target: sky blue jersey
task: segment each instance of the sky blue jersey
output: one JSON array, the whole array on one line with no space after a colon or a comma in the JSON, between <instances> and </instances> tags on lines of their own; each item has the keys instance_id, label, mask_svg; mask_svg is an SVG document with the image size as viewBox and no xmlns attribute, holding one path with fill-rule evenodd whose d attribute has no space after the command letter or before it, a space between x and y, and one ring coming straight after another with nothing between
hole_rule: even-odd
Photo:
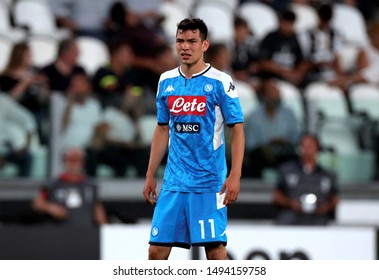
<instances>
[{"instance_id":1,"label":"sky blue jersey","mask_svg":"<svg viewBox=\"0 0 379 280\"><path fill-rule=\"evenodd\" d=\"M191 79L186 78L179 67L164 73L160 77L156 99L157 107L157 117L159 125L169 125L170 133L168 159L164 175L162 189L187 192L216 192L220 190L226 177L227 171L225 155L224 124L231 126L243 122L243 115L236 89L231 77L227 74L209 66L200 73L193 75Z\"/></svg>"}]
</instances>

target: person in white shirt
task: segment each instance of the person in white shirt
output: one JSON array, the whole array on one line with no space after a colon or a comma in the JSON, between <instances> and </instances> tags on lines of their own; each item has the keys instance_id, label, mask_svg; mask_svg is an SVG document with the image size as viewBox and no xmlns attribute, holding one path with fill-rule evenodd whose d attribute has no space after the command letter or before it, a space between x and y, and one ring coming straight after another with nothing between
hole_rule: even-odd
<instances>
[{"instance_id":1,"label":"person in white shirt","mask_svg":"<svg viewBox=\"0 0 379 280\"><path fill-rule=\"evenodd\" d=\"M91 84L88 78L85 74L81 73L74 76L67 91L66 105L61 124L61 138L60 136L61 145L60 146L62 150L66 150L70 148L77 148L86 149L89 145L91 141L95 127L99 123L102 113L100 104L98 100L91 96L92 94Z\"/></svg>"}]
</instances>

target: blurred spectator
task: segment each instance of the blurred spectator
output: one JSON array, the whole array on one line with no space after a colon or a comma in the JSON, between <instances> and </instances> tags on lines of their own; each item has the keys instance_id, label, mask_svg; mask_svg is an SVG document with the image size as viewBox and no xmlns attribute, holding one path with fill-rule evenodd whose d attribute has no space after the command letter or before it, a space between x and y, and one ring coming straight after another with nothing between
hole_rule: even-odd
<instances>
[{"instance_id":1,"label":"blurred spectator","mask_svg":"<svg viewBox=\"0 0 379 280\"><path fill-rule=\"evenodd\" d=\"M129 44L118 40L117 42L111 43L109 47L110 57L110 63L98 69L93 78L93 88L103 108L110 105L118 105L122 100L124 95L134 86L136 77L131 66L133 58L133 53Z\"/></svg>"},{"instance_id":2,"label":"blurred spectator","mask_svg":"<svg viewBox=\"0 0 379 280\"><path fill-rule=\"evenodd\" d=\"M76 35L95 37L107 42L106 27L109 9L115 0L49 0L50 5L58 26L64 27L72 31Z\"/></svg>"},{"instance_id":3,"label":"blurred spectator","mask_svg":"<svg viewBox=\"0 0 379 280\"><path fill-rule=\"evenodd\" d=\"M230 46L231 52L231 69L234 77L239 80L247 82L252 85L255 90L258 86L256 79L255 81L254 78L258 70L259 63L259 42L254 38L254 34L250 29L247 21L237 15L234 19L234 39Z\"/></svg>"},{"instance_id":4,"label":"blurred spectator","mask_svg":"<svg viewBox=\"0 0 379 280\"><path fill-rule=\"evenodd\" d=\"M280 164L296 157L295 148L299 134L297 120L292 110L281 103L280 92L276 80L270 80L264 82L262 86L262 103L251 114L246 117L245 127L246 139L246 168L244 176L258 178L262 178L262 172L266 167L275 168Z\"/></svg>"},{"instance_id":5,"label":"blurred spectator","mask_svg":"<svg viewBox=\"0 0 379 280\"><path fill-rule=\"evenodd\" d=\"M61 175L52 182L47 187L43 187L33 202L33 209L43 214L47 214L55 222L66 226L83 227L90 227L107 223L107 216L102 204L98 199L97 192L97 186L84 174L83 169L85 157L84 152L79 149L69 149L64 153L63 158L64 170Z\"/></svg>"},{"instance_id":6,"label":"blurred spectator","mask_svg":"<svg viewBox=\"0 0 379 280\"><path fill-rule=\"evenodd\" d=\"M120 2L116 2L112 7L110 11L110 20L113 31L112 40L125 40L132 48L134 55L132 63L133 67L138 71L147 69L156 72L160 71L159 65L155 64L154 56L158 47L165 42L163 37L162 37L153 29L144 23L143 18L129 9L128 6Z\"/></svg>"},{"instance_id":7,"label":"blurred spectator","mask_svg":"<svg viewBox=\"0 0 379 280\"><path fill-rule=\"evenodd\" d=\"M231 57L230 52L228 48L225 44L221 43L214 43L209 46L209 47L205 55L206 62L210 63L212 67L230 74L231 70L230 68L231 64Z\"/></svg>"},{"instance_id":8,"label":"blurred spectator","mask_svg":"<svg viewBox=\"0 0 379 280\"><path fill-rule=\"evenodd\" d=\"M58 47L58 56L55 62L49 65L45 66L41 71L47 76L50 90L55 91L65 92L69 86L72 76L78 73L85 73L85 69L77 64L79 53L79 48L75 39L66 39L61 41Z\"/></svg>"},{"instance_id":9,"label":"blurred spectator","mask_svg":"<svg viewBox=\"0 0 379 280\"><path fill-rule=\"evenodd\" d=\"M333 16L333 10L331 5L327 4L323 4L317 9L318 19L318 26L309 30L304 31L300 37L300 41L306 61L307 60L309 69L305 78L304 83L305 87L309 83L319 81L329 82L343 87L342 80L340 85L339 80L342 75L341 63L337 54L343 46L343 40L341 34L336 29L332 27L331 23Z\"/></svg>"},{"instance_id":10,"label":"blurred spectator","mask_svg":"<svg viewBox=\"0 0 379 280\"><path fill-rule=\"evenodd\" d=\"M36 124L30 112L16 102L9 96L0 92L0 169L4 167L5 164L12 163L17 166L17 177L27 177L30 175L32 164L32 156L30 152L30 147L34 133L36 132ZM20 131L20 129L25 138L21 140L19 134L14 134L13 129Z\"/></svg>"},{"instance_id":11,"label":"blurred spectator","mask_svg":"<svg viewBox=\"0 0 379 280\"><path fill-rule=\"evenodd\" d=\"M289 10L285 10L280 14L279 23L279 27L278 29L267 34L262 40L260 46L260 60L261 58L259 73L260 77L265 78L277 78L285 80L295 85L299 85L303 80L307 66L304 60L303 54L297 37L295 33L294 25L296 17L293 11Z\"/></svg>"},{"instance_id":12,"label":"blurred spectator","mask_svg":"<svg viewBox=\"0 0 379 280\"><path fill-rule=\"evenodd\" d=\"M372 83L379 86L379 29L379 21L371 23L368 27L368 33L370 41L370 44L365 48L365 52L367 55L368 66L362 71L358 77L357 75L355 82L367 82Z\"/></svg>"},{"instance_id":13,"label":"blurred spectator","mask_svg":"<svg viewBox=\"0 0 379 280\"><path fill-rule=\"evenodd\" d=\"M61 140L61 149L66 150L69 148L78 148L85 149L90 145L94 130L101 118L101 107L99 102L93 97L91 84L87 76L83 73L78 73L73 76L66 93L66 105L62 120L60 142Z\"/></svg>"},{"instance_id":14,"label":"blurred spectator","mask_svg":"<svg viewBox=\"0 0 379 280\"><path fill-rule=\"evenodd\" d=\"M126 172L129 167L133 167L139 177L145 176L148 159L148 148L141 144L140 139L140 129L138 120L139 112L135 110L140 107L138 103L141 100L131 95L125 95L123 100L118 108L109 106L105 109L102 121L96 128L90 147L87 151L88 158L87 163L87 173L92 176L96 176L98 166L101 164L108 166L113 170L114 176L119 178L126 176Z\"/></svg>"},{"instance_id":15,"label":"blurred spectator","mask_svg":"<svg viewBox=\"0 0 379 280\"><path fill-rule=\"evenodd\" d=\"M161 74L166 71L174 68L178 66L178 61L173 51L172 47L166 44L160 44L156 49L153 57L156 67L153 69L140 69L136 75L136 79L135 81L139 88L134 88L134 90L140 89L141 93L141 98L143 101L144 113L156 115L156 95L159 79Z\"/></svg>"},{"instance_id":16,"label":"blurred spectator","mask_svg":"<svg viewBox=\"0 0 379 280\"><path fill-rule=\"evenodd\" d=\"M26 42L21 42L15 44L11 52L8 64L3 72L0 76L0 88L18 102L30 111L34 116L38 125L38 130L41 143L46 144L48 137L48 133L45 128L48 121L48 95L49 91L46 77L35 68L32 64L31 50Z\"/></svg>"},{"instance_id":17,"label":"blurred spectator","mask_svg":"<svg viewBox=\"0 0 379 280\"><path fill-rule=\"evenodd\" d=\"M369 23L373 20L374 20L377 15L378 6L378 2L377 1L367 0L331 0L333 1L329 1L334 4L337 3L341 3L353 6L357 8L362 14L367 23ZM313 0L314 4L318 4L326 1L322 0Z\"/></svg>"},{"instance_id":18,"label":"blurred spectator","mask_svg":"<svg viewBox=\"0 0 379 280\"><path fill-rule=\"evenodd\" d=\"M174 53L173 48L166 44L161 44L156 47L153 57L154 62L156 66L154 69L148 69L142 70L141 68L137 77L137 84L143 86L153 93L155 100L155 96L157 89L159 78L162 73L170 69L174 68L178 66L178 61Z\"/></svg>"},{"instance_id":19,"label":"blurred spectator","mask_svg":"<svg viewBox=\"0 0 379 280\"><path fill-rule=\"evenodd\" d=\"M161 28L161 24L165 17L160 13L160 9L162 4L165 0L151 0L147 1L133 0L122 0L129 8L133 13L138 15L141 20L148 26L158 33L162 32Z\"/></svg>"},{"instance_id":20,"label":"blurred spectator","mask_svg":"<svg viewBox=\"0 0 379 280\"><path fill-rule=\"evenodd\" d=\"M320 148L319 143L316 137L312 135L306 135L302 137L300 144L300 161L289 162L280 166L277 186L273 196L274 203L280 208L275 223L279 225L325 225L330 220L338 202L338 190L335 175L319 166L317 163L317 156Z\"/></svg>"}]
</instances>

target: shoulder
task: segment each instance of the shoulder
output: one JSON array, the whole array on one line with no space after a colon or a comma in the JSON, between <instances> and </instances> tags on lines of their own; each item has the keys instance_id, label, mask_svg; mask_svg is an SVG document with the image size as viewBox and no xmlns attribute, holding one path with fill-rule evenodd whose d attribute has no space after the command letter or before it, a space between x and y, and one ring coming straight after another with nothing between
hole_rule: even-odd
<instances>
[{"instance_id":1,"label":"shoulder","mask_svg":"<svg viewBox=\"0 0 379 280\"><path fill-rule=\"evenodd\" d=\"M160 77L159 83L160 82L167 79L174 78L180 75L180 73L178 67L173 69L172 69L162 73Z\"/></svg>"},{"instance_id":2,"label":"shoulder","mask_svg":"<svg viewBox=\"0 0 379 280\"><path fill-rule=\"evenodd\" d=\"M205 77L207 77L222 81L231 81L232 79L230 75L213 67L210 67L204 74Z\"/></svg>"},{"instance_id":3,"label":"shoulder","mask_svg":"<svg viewBox=\"0 0 379 280\"><path fill-rule=\"evenodd\" d=\"M319 173L322 175L330 178L333 179L336 177L336 174L332 171L325 168L319 165L317 167Z\"/></svg>"},{"instance_id":4,"label":"shoulder","mask_svg":"<svg viewBox=\"0 0 379 280\"><path fill-rule=\"evenodd\" d=\"M41 69L41 71L47 73L45 72L50 72L56 69L55 65L54 64L51 64L47 65Z\"/></svg>"},{"instance_id":5,"label":"shoulder","mask_svg":"<svg viewBox=\"0 0 379 280\"><path fill-rule=\"evenodd\" d=\"M285 174L288 173L295 172L299 170L300 170L301 166L299 162L294 160L295 161L289 161L284 163L279 166L279 173Z\"/></svg>"},{"instance_id":6,"label":"shoulder","mask_svg":"<svg viewBox=\"0 0 379 280\"><path fill-rule=\"evenodd\" d=\"M81 73L79 74L83 73L86 73L85 69L81 66L80 65L76 65L74 68L73 73L77 74L75 73Z\"/></svg>"},{"instance_id":7,"label":"shoulder","mask_svg":"<svg viewBox=\"0 0 379 280\"><path fill-rule=\"evenodd\" d=\"M229 96L233 98L238 96L235 86L235 85L231 76L225 72L219 70L213 67L210 67L208 71L204 73L204 77L214 80L214 84L220 83L223 87L225 93Z\"/></svg>"}]
</instances>

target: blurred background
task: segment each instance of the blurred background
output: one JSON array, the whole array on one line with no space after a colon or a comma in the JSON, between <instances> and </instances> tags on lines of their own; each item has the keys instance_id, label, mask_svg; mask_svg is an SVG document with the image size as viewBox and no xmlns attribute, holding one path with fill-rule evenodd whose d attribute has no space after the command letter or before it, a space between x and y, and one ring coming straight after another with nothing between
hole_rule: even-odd
<instances>
[{"instance_id":1,"label":"blurred background","mask_svg":"<svg viewBox=\"0 0 379 280\"><path fill-rule=\"evenodd\" d=\"M144 202L142 192L152 136L156 121L155 95L160 74L179 65L175 52L176 24L186 17L200 17L208 24L211 45L205 59L214 67L231 75L238 91L245 118L246 150L239 200L229 210L230 224L230 258L378 259L379 183L379 1L244 0L122 0L0 0L0 237L0 259L134 259L144 259L153 209ZM280 226L274 223L278 208L273 197L279 183L279 167L283 162L300 158L300 139L305 132L317 136L320 146L317 156L317 164L335 176L338 202L330 211L328 224L309 227L308 225ZM96 183L98 200L104 206L106 225L92 228L59 225L33 206L35 201L66 169L64 154L74 148L84 152L83 172ZM196 248L188 252L178 252L173 258L205 258ZM163 178L164 161L157 174L158 181ZM277 117L266 120L264 110ZM330 249L322 252L318 249L323 245ZM139 254L131 254L143 246ZM226 143L230 139L226 129Z\"/></svg>"}]
</instances>

